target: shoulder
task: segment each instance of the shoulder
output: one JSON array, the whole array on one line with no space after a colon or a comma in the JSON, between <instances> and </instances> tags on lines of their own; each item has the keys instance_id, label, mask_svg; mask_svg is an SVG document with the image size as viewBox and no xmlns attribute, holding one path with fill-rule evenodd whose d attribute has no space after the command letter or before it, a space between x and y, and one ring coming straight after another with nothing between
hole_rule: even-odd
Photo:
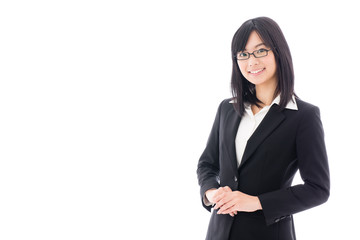
<instances>
[{"instance_id":1,"label":"shoulder","mask_svg":"<svg viewBox=\"0 0 360 240\"><path fill-rule=\"evenodd\" d=\"M232 114L236 113L236 111L233 105L234 103L232 101L233 98L228 98L224 99L219 103L217 111L217 118L224 119L224 117L228 116L228 114Z\"/></svg>"},{"instance_id":2,"label":"shoulder","mask_svg":"<svg viewBox=\"0 0 360 240\"><path fill-rule=\"evenodd\" d=\"M319 107L317 106L302 100L298 98L296 98L296 103L298 107L299 112L317 112L319 111Z\"/></svg>"},{"instance_id":3,"label":"shoulder","mask_svg":"<svg viewBox=\"0 0 360 240\"><path fill-rule=\"evenodd\" d=\"M227 98L222 100L219 106L219 111L220 109L222 113L223 112L235 111L234 104L234 98Z\"/></svg>"},{"instance_id":4,"label":"shoulder","mask_svg":"<svg viewBox=\"0 0 360 240\"><path fill-rule=\"evenodd\" d=\"M321 116L319 107L310 103L304 101L297 98L296 100L298 107L298 117L300 121L300 125L316 125L320 124L321 126Z\"/></svg>"},{"instance_id":5,"label":"shoulder","mask_svg":"<svg viewBox=\"0 0 360 240\"><path fill-rule=\"evenodd\" d=\"M290 109L285 109L282 111L289 120L294 124L301 124L313 121L316 119L320 119L320 111L319 107L315 105L305 101L297 97L295 99L297 107L296 111Z\"/></svg>"}]
</instances>

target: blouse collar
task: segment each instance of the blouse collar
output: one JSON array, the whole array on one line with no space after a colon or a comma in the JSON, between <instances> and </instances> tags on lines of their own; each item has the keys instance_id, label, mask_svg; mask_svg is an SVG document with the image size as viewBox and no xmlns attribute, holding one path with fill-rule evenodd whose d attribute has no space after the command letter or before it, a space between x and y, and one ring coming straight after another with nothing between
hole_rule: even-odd
<instances>
[{"instance_id":1,"label":"blouse collar","mask_svg":"<svg viewBox=\"0 0 360 240\"><path fill-rule=\"evenodd\" d=\"M296 101L295 96L293 95L291 100L289 101L285 107L286 108L292 110L298 110L297 104ZM274 104L275 104L279 105L281 98L280 99L280 94L279 94L268 107L270 107ZM233 100L229 101L229 103L233 103L235 102L234 98ZM245 104L245 107L249 107L249 104Z\"/></svg>"}]
</instances>

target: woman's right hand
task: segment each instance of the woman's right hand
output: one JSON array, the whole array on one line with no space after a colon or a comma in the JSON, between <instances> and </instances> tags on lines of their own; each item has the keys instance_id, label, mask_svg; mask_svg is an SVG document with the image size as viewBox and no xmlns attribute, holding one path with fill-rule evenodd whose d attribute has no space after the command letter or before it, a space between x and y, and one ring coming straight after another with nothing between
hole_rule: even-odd
<instances>
[{"instance_id":1,"label":"woman's right hand","mask_svg":"<svg viewBox=\"0 0 360 240\"><path fill-rule=\"evenodd\" d=\"M232 190L227 186L223 187L219 187L218 189L212 188L214 189L210 189L205 192L206 197L209 202L213 204L215 204L218 202L214 202L213 198L214 199L218 196L224 193L225 192L231 192ZM237 214L237 211L236 211L229 214L230 215L233 217Z\"/></svg>"}]
</instances>

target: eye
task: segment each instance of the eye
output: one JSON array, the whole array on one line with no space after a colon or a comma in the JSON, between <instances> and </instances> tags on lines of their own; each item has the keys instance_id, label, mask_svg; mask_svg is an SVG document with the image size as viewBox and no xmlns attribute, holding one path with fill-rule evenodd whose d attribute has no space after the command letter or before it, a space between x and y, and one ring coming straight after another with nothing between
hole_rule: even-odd
<instances>
[{"instance_id":1,"label":"eye","mask_svg":"<svg viewBox=\"0 0 360 240\"><path fill-rule=\"evenodd\" d=\"M254 53L256 58L257 57L262 57L267 56L269 50L262 48L258 50L257 49Z\"/></svg>"},{"instance_id":2,"label":"eye","mask_svg":"<svg viewBox=\"0 0 360 240\"><path fill-rule=\"evenodd\" d=\"M262 48L262 49L257 50L256 53L261 54L268 52L267 51L267 50Z\"/></svg>"},{"instance_id":3,"label":"eye","mask_svg":"<svg viewBox=\"0 0 360 240\"><path fill-rule=\"evenodd\" d=\"M248 58L249 54L248 52L240 52L237 54L237 58L240 59Z\"/></svg>"}]
</instances>

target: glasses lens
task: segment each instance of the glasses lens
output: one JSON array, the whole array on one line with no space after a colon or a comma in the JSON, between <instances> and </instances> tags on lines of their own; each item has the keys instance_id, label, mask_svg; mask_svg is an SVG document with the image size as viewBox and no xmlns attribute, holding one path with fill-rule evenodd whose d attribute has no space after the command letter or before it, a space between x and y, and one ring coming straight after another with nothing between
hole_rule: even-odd
<instances>
[{"instance_id":1,"label":"glasses lens","mask_svg":"<svg viewBox=\"0 0 360 240\"><path fill-rule=\"evenodd\" d=\"M256 51L255 50L254 55L257 57L262 57L267 56L268 52L268 50L264 49L260 49Z\"/></svg>"},{"instance_id":2,"label":"glasses lens","mask_svg":"<svg viewBox=\"0 0 360 240\"><path fill-rule=\"evenodd\" d=\"M237 54L237 59L241 60L246 59L250 58L249 57L249 53L245 52L240 52L238 53Z\"/></svg>"}]
</instances>

